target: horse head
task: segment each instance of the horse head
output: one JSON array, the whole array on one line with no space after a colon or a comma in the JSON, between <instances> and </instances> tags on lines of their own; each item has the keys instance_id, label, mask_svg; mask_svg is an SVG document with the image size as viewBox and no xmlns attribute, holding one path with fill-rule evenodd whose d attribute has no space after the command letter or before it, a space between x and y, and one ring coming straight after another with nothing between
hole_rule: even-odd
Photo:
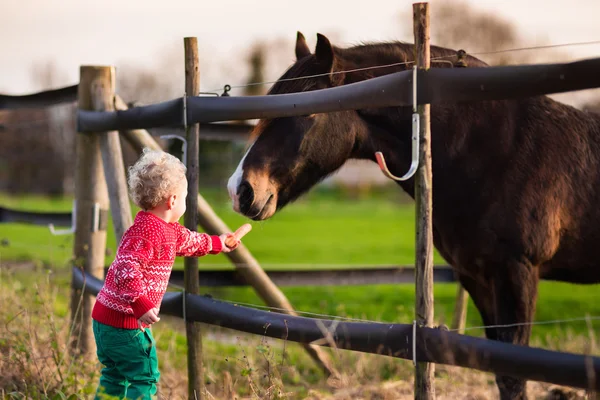
<instances>
[{"instance_id":1,"label":"horse head","mask_svg":"<svg viewBox=\"0 0 600 400\"><path fill-rule=\"evenodd\" d=\"M269 218L278 210L304 193L321 180L341 167L347 159L351 158L357 142L365 127L355 110L339 112L260 120L251 134L252 143L228 183L228 190L233 201L235 210L254 220L263 220ZM302 34L298 33L296 45L296 61L273 86L268 94L278 94L302 92L334 87L345 83L343 74L335 72L342 66L335 55L337 51L326 37L319 34L314 53L311 53ZM296 80L289 79L301 77L308 77Z\"/></svg>"}]
</instances>

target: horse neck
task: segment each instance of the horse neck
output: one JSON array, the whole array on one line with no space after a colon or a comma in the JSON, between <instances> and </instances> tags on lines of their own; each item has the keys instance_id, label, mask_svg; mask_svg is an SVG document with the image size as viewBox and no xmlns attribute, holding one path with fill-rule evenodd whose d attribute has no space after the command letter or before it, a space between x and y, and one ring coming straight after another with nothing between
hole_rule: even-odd
<instances>
[{"instance_id":1,"label":"horse neck","mask_svg":"<svg viewBox=\"0 0 600 400\"><path fill-rule=\"evenodd\" d=\"M376 162L375 153L381 151L385 157L386 164L389 170L393 175L402 176L409 170L411 162L411 122L410 118L393 118L394 109L381 109L362 116L366 124L367 128L357 140L356 148L353 158L366 159ZM412 178L397 183L412 197L414 197L414 179Z\"/></svg>"},{"instance_id":2,"label":"horse neck","mask_svg":"<svg viewBox=\"0 0 600 400\"><path fill-rule=\"evenodd\" d=\"M387 108L388 109L364 110L357 111L368 127L366 134L358 138L352 158L369 159L376 162L374 153L381 150L385 155L387 166L391 173L397 176L403 175L409 170L411 163L411 134L412 130L411 113L409 109ZM408 61L412 56L412 46L400 43L385 43L380 45L366 46L370 48L359 47L351 49L337 49L337 54L340 58L340 66L344 69L358 69L370 66L396 63L400 60ZM435 142L440 148L433 161L437 165L447 165L449 154L442 149L446 146L457 152L464 151L464 144L468 139L468 129L458 132L452 129L448 129L451 116L464 107L472 110L481 106L475 105L461 107L449 108L438 106L432 116L432 131L435 122L438 131L444 134L436 139L432 133L432 151ZM347 74L345 78L345 84L357 82L379 76L401 71L406 69L406 65L396 65L392 67L371 69ZM454 50L432 46L432 56L448 56L456 54ZM412 178L405 181L398 182L403 189L414 198L414 182ZM482 67L487 65L480 60L468 56L467 60L470 66ZM442 64L438 67L447 68L447 64Z\"/></svg>"},{"instance_id":3,"label":"horse neck","mask_svg":"<svg viewBox=\"0 0 600 400\"><path fill-rule=\"evenodd\" d=\"M381 151L384 155L388 169L393 175L402 176L408 172L412 161L412 124L410 110L388 108L390 109L373 110L366 114L360 112L367 128L357 140L356 148L353 158L368 159L376 162L375 152ZM431 125L432 132L431 139L431 151L436 155L432 158L433 166L444 166L443 170L447 169L452 163L450 159L465 151L465 145L469 140L467 136L469 129L463 129L459 130L449 129L450 125L448 119L444 117L447 113L438 108L434 116L432 112ZM414 199L414 178L397 182Z\"/></svg>"}]
</instances>

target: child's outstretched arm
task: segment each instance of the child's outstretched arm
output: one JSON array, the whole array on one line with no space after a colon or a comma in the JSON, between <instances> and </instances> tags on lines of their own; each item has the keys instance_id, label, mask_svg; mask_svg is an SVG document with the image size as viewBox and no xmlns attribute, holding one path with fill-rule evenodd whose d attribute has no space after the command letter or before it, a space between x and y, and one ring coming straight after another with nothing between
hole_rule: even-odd
<instances>
[{"instance_id":1,"label":"child's outstretched arm","mask_svg":"<svg viewBox=\"0 0 600 400\"><path fill-rule=\"evenodd\" d=\"M220 252L229 252L234 250L239 246L241 237L248 233L252 228L250 224L244 224L234 233L225 233L219 236L213 236L203 233L194 232L180 225L179 230L177 248L177 256L189 256L196 257L203 256L207 254L217 254Z\"/></svg>"},{"instance_id":2,"label":"child's outstretched arm","mask_svg":"<svg viewBox=\"0 0 600 400\"><path fill-rule=\"evenodd\" d=\"M176 224L178 230L176 252L177 256L197 257L204 256L208 254L217 254L221 252L224 246L220 237L218 236L212 236L205 233L201 233L190 230L181 225Z\"/></svg>"}]
</instances>

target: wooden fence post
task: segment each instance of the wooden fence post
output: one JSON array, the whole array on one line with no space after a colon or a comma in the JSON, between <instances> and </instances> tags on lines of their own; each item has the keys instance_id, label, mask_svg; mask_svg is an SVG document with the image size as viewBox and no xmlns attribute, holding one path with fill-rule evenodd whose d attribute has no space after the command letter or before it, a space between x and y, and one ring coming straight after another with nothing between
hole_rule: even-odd
<instances>
[{"instance_id":1,"label":"wooden fence post","mask_svg":"<svg viewBox=\"0 0 600 400\"><path fill-rule=\"evenodd\" d=\"M418 112L420 116L420 161L415 182L415 192L417 217L416 236L416 322L419 326L433 327L433 250L432 227L432 173L430 115L430 104L418 105ZM430 37L429 24L430 20L428 3L414 3L413 8L413 14L415 45L415 58L417 67L422 70L428 70L430 66ZM435 366L431 363L417 362L415 374L415 399L430 400L435 398L434 375Z\"/></svg>"},{"instance_id":2,"label":"wooden fence post","mask_svg":"<svg viewBox=\"0 0 600 400\"><path fill-rule=\"evenodd\" d=\"M198 223L198 202L199 180L198 175L199 153L199 124L194 124L186 127L187 151L187 167L188 195L186 201L187 210L184 219L185 225L188 229L197 231ZM187 338L188 352L187 358L188 362L188 399L200 399L204 397L202 390L203 377L202 356L202 341L199 323L185 321ZM200 86L198 51L197 38L187 36L184 40L185 60L185 90L186 96L199 96ZM199 294L198 258L188 256L184 261L184 284L186 293Z\"/></svg>"},{"instance_id":3,"label":"wooden fence post","mask_svg":"<svg viewBox=\"0 0 600 400\"><path fill-rule=\"evenodd\" d=\"M112 217L117 245L119 244L124 232L132 225L132 218L129 200L126 180L126 176L118 130L98 133L100 140L100 146L105 176L108 187L111 213ZM114 111L114 103L116 80L115 73L115 69L111 67L109 74L95 81L92 85L92 106L95 111Z\"/></svg>"},{"instance_id":4,"label":"wooden fence post","mask_svg":"<svg viewBox=\"0 0 600 400\"><path fill-rule=\"evenodd\" d=\"M100 279L104 279L104 263L106 243L106 224L109 201L100 152L100 137L96 134L90 134L78 133L76 139L75 192L75 203L76 225L73 253L76 265L83 267L85 271ZM93 355L95 347L91 327L91 312L94 300L92 296L84 295L82 290L72 289L71 302L71 324L72 328L71 345L72 354L80 354ZM93 88L96 83L107 79L112 73L112 67L104 67L82 66L80 70L80 81L78 89L78 108L85 110L93 110L92 98Z\"/></svg>"}]
</instances>

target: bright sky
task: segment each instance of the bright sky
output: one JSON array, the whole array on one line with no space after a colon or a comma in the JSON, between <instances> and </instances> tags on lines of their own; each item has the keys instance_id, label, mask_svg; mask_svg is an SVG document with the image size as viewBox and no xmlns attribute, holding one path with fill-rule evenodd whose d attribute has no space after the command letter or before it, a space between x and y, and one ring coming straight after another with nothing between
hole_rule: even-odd
<instances>
[{"instance_id":1,"label":"bright sky","mask_svg":"<svg viewBox=\"0 0 600 400\"><path fill-rule=\"evenodd\" d=\"M317 31L331 36L337 46L359 42L396 39L409 40L401 23L412 24L410 18L400 19L400 12L410 12L413 1L399 0L305 0L301 1L275 0L54 0L0 0L0 92L18 94L47 89L37 86L31 79L33 66L52 61L61 72L60 86L77 82L79 66L83 64L114 65L118 68L141 66L149 68L163 67L163 73L183 73L183 36L199 37L203 90L227 83L236 84L243 82L244 76L236 76L241 72L247 47L256 40L282 37L291 41L300 29L314 46ZM514 22L520 34L530 43L562 43L600 40L600 25L597 21L600 14L600 0L471 0L472 7L490 11ZM600 45L564 49L570 59L600 57ZM173 62L165 69L165 58L181 53L180 62ZM434 14L437 0L431 0L431 9ZM293 59L293 48L289 48L290 63ZM273 79L278 75L265 77Z\"/></svg>"}]
</instances>

